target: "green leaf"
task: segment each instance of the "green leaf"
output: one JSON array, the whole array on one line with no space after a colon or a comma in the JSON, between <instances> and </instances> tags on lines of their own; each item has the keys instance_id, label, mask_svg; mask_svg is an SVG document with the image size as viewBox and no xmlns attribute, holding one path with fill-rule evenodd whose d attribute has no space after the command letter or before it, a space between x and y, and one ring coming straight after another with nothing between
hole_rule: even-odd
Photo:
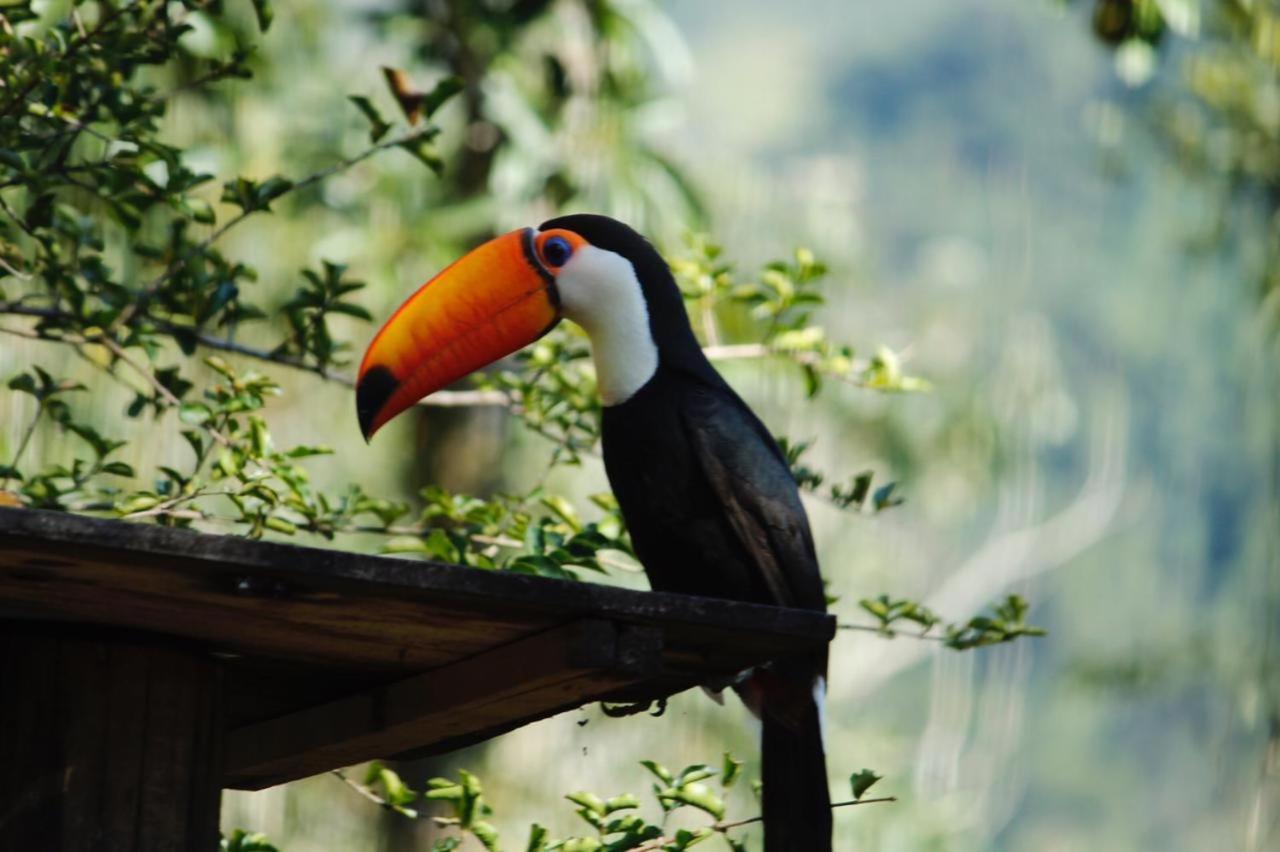
<instances>
[{"instance_id":1,"label":"green leaf","mask_svg":"<svg viewBox=\"0 0 1280 852\"><path fill-rule=\"evenodd\" d=\"M226 477L235 477L240 473L241 467L241 462L236 452L229 448L224 448L219 455L217 464L219 468Z\"/></svg>"},{"instance_id":2,"label":"green leaf","mask_svg":"<svg viewBox=\"0 0 1280 852\"><path fill-rule=\"evenodd\" d=\"M513 572L566 580L576 580L577 576L571 571L563 567L553 559L547 556L531 555L523 555L511 561L505 569Z\"/></svg>"},{"instance_id":3,"label":"green leaf","mask_svg":"<svg viewBox=\"0 0 1280 852\"><path fill-rule=\"evenodd\" d=\"M216 220L216 216L213 208L206 200L193 198L186 201L186 204L189 210L193 220L201 224L213 224Z\"/></svg>"},{"instance_id":4,"label":"green leaf","mask_svg":"<svg viewBox=\"0 0 1280 852\"><path fill-rule=\"evenodd\" d=\"M555 495L541 497L540 502L572 528L576 532L582 530L582 524L575 510L568 500L561 496Z\"/></svg>"},{"instance_id":5,"label":"green leaf","mask_svg":"<svg viewBox=\"0 0 1280 852\"><path fill-rule=\"evenodd\" d=\"M851 774L850 780L852 795L855 801L860 800L867 791L883 777L869 769L865 769Z\"/></svg>"},{"instance_id":6,"label":"green leaf","mask_svg":"<svg viewBox=\"0 0 1280 852\"><path fill-rule=\"evenodd\" d=\"M627 809L631 809L640 807L640 802L637 797L631 794L623 794L610 798L603 803L605 814L611 814L617 811Z\"/></svg>"},{"instance_id":7,"label":"green leaf","mask_svg":"<svg viewBox=\"0 0 1280 852\"><path fill-rule=\"evenodd\" d=\"M266 32L270 27L274 17L274 13L270 0L251 0L260 32Z\"/></svg>"},{"instance_id":8,"label":"green leaf","mask_svg":"<svg viewBox=\"0 0 1280 852\"><path fill-rule=\"evenodd\" d=\"M294 185L292 181L281 176L273 176L258 186L254 194L255 207L267 208L271 201L279 197L292 189Z\"/></svg>"},{"instance_id":9,"label":"green leaf","mask_svg":"<svg viewBox=\"0 0 1280 852\"><path fill-rule=\"evenodd\" d=\"M277 848L268 841L264 834L256 833L248 833L238 828L229 836L222 836L220 843L220 852L280 852Z\"/></svg>"},{"instance_id":10,"label":"green leaf","mask_svg":"<svg viewBox=\"0 0 1280 852\"><path fill-rule=\"evenodd\" d=\"M465 84L460 76L450 76L439 81L433 89L422 98L421 109L425 118L430 118L444 103L463 90Z\"/></svg>"},{"instance_id":11,"label":"green leaf","mask_svg":"<svg viewBox=\"0 0 1280 852\"><path fill-rule=\"evenodd\" d=\"M893 495L896 487L896 482L889 482L875 491L872 497L872 505L877 512L894 506L901 505L905 499Z\"/></svg>"},{"instance_id":12,"label":"green leaf","mask_svg":"<svg viewBox=\"0 0 1280 852\"><path fill-rule=\"evenodd\" d=\"M193 430L183 430L181 433L191 447L197 458L202 457L204 450L204 440L200 433Z\"/></svg>"},{"instance_id":13,"label":"green leaf","mask_svg":"<svg viewBox=\"0 0 1280 852\"><path fill-rule=\"evenodd\" d=\"M669 788L659 793L659 798L669 801L674 801L700 809L717 819L723 818L725 809L723 801L710 790L706 785L696 781L677 788Z\"/></svg>"},{"instance_id":14,"label":"green leaf","mask_svg":"<svg viewBox=\"0 0 1280 852\"><path fill-rule=\"evenodd\" d=\"M674 783L674 777L670 771L663 765L651 760L645 760L640 763L653 774L666 784L670 785Z\"/></svg>"},{"instance_id":15,"label":"green leaf","mask_svg":"<svg viewBox=\"0 0 1280 852\"><path fill-rule=\"evenodd\" d=\"M21 373L11 379L7 385L10 390L26 393L39 399L40 396L37 390L35 379L30 375L26 373Z\"/></svg>"},{"instance_id":16,"label":"green leaf","mask_svg":"<svg viewBox=\"0 0 1280 852\"><path fill-rule=\"evenodd\" d=\"M490 852L497 852L499 835L495 827L488 822L478 821L472 824L469 830L476 839L480 841L484 848Z\"/></svg>"},{"instance_id":17,"label":"green leaf","mask_svg":"<svg viewBox=\"0 0 1280 852\"><path fill-rule=\"evenodd\" d=\"M444 165L443 161L435 147L427 136L420 136L401 142L398 146L405 150L429 168L438 176L443 173Z\"/></svg>"},{"instance_id":18,"label":"green leaf","mask_svg":"<svg viewBox=\"0 0 1280 852\"><path fill-rule=\"evenodd\" d=\"M721 775L721 783L726 789L732 787L738 778L744 765L743 761L735 759L729 752L725 752L723 756Z\"/></svg>"},{"instance_id":19,"label":"green leaf","mask_svg":"<svg viewBox=\"0 0 1280 852\"><path fill-rule=\"evenodd\" d=\"M676 778L675 785L680 786L707 779L715 775L714 770L709 766L705 764L695 764L687 767L681 771L680 775Z\"/></svg>"},{"instance_id":20,"label":"green leaf","mask_svg":"<svg viewBox=\"0 0 1280 852\"><path fill-rule=\"evenodd\" d=\"M119 512L126 515L147 510L152 508L161 502L159 498L153 495L141 494L133 496L117 508Z\"/></svg>"},{"instance_id":21,"label":"green leaf","mask_svg":"<svg viewBox=\"0 0 1280 852\"><path fill-rule=\"evenodd\" d=\"M297 532L297 527L292 523L284 519L277 516L269 516L265 522L265 526L269 529L286 534L292 535Z\"/></svg>"},{"instance_id":22,"label":"green leaf","mask_svg":"<svg viewBox=\"0 0 1280 852\"><path fill-rule=\"evenodd\" d=\"M603 844L598 840L594 838L569 838L562 842L560 848L560 852L597 852L603 848Z\"/></svg>"},{"instance_id":23,"label":"green leaf","mask_svg":"<svg viewBox=\"0 0 1280 852\"><path fill-rule=\"evenodd\" d=\"M678 829L674 838L675 841L674 850L684 850L713 835L713 830L707 827L701 827L693 830L685 829Z\"/></svg>"},{"instance_id":24,"label":"green leaf","mask_svg":"<svg viewBox=\"0 0 1280 852\"><path fill-rule=\"evenodd\" d=\"M377 109L367 97L353 95L348 98L361 112L370 124L370 141L376 143L383 138L392 125L384 119Z\"/></svg>"},{"instance_id":25,"label":"green leaf","mask_svg":"<svg viewBox=\"0 0 1280 852\"><path fill-rule=\"evenodd\" d=\"M329 312L344 314L367 321L372 321L373 318L371 313L363 307L350 302L339 302L329 305Z\"/></svg>"},{"instance_id":26,"label":"green leaf","mask_svg":"<svg viewBox=\"0 0 1280 852\"><path fill-rule=\"evenodd\" d=\"M18 153L12 150L0 148L0 163L8 166L20 172L26 171L26 163Z\"/></svg>"},{"instance_id":27,"label":"green leaf","mask_svg":"<svg viewBox=\"0 0 1280 852\"><path fill-rule=\"evenodd\" d=\"M433 778L428 781L428 790L424 792L424 798L433 800L456 801L463 799L464 792L461 784L446 778Z\"/></svg>"},{"instance_id":28,"label":"green leaf","mask_svg":"<svg viewBox=\"0 0 1280 852\"><path fill-rule=\"evenodd\" d=\"M290 458L301 458L325 455L331 455L335 452L332 448L325 445L296 445L287 451L285 455Z\"/></svg>"},{"instance_id":29,"label":"green leaf","mask_svg":"<svg viewBox=\"0 0 1280 852\"><path fill-rule=\"evenodd\" d=\"M581 791L568 794L565 797L576 804L592 812L602 816L607 814L605 802L596 795L589 792Z\"/></svg>"},{"instance_id":30,"label":"green leaf","mask_svg":"<svg viewBox=\"0 0 1280 852\"><path fill-rule=\"evenodd\" d=\"M212 412L208 406L202 403L183 403L179 409L179 419L183 422L192 425L201 425L209 421L213 416ZM199 454L198 448L196 453Z\"/></svg>"},{"instance_id":31,"label":"green leaf","mask_svg":"<svg viewBox=\"0 0 1280 852\"><path fill-rule=\"evenodd\" d=\"M886 596L882 596L876 599L863 598L859 602L859 606L872 615L881 620L887 619L889 612L889 602Z\"/></svg>"},{"instance_id":32,"label":"green leaf","mask_svg":"<svg viewBox=\"0 0 1280 852\"><path fill-rule=\"evenodd\" d=\"M530 826L530 837L525 852L547 852L547 846L548 830L536 822Z\"/></svg>"}]
</instances>

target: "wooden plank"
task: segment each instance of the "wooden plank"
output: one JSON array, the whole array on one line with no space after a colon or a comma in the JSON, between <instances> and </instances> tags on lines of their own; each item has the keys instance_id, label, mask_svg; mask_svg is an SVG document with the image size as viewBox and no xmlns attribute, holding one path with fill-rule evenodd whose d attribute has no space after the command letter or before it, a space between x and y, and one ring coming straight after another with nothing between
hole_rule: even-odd
<instances>
[{"instance_id":1,"label":"wooden plank","mask_svg":"<svg viewBox=\"0 0 1280 852\"><path fill-rule=\"evenodd\" d=\"M91 849L106 852L139 852L216 849L224 747L219 663L200 650L130 635L9 624L0 626L0 693L8 698L0 704L0 829L5 849Z\"/></svg>"},{"instance_id":2,"label":"wooden plank","mask_svg":"<svg viewBox=\"0 0 1280 852\"><path fill-rule=\"evenodd\" d=\"M582 620L537 634L447 666L279 718L239 728L229 736L227 786L256 789L374 758L392 756L421 743L458 740L499 727L510 727L574 707L661 670L661 641L654 631L619 630L613 623L599 620Z\"/></svg>"},{"instance_id":3,"label":"wooden plank","mask_svg":"<svg viewBox=\"0 0 1280 852\"><path fill-rule=\"evenodd\" d=\"M47 621L138 629L194 643L218 658L225 675L225 719L231 734L229 783L254 788L374 757L439 752L475 742L585 702L603 699L641 700L661 697L700 683L720 682L745 668L830 640L835 620L822 613L546 579L537 577L287 545L39 511L0 508L0 622ZM608 625L607 657L583 657L582 622ZM149 742L143 755L118 755L121 765L164 760L171 747ZM103 791L125 804L134 793L128 787ZM127 706L131 697L109 688L113 708Z\"/></svg>"},{"instance_id":4,"label":"wooden plank","mask_svg":"<svg viewBox=\"0 0 1280 852\"><path fill-rule=\"evenodd\" d=\"M497 619L476 606L306 587L297 582L287 589L245 590L232 568L174 560L144 556L132 562L127 553L80 546L75 553L51 553L28 542L18 546L0 540L0 616L72 621L136 628L201 640L223 652L266 656L366 672L405 673L422 670L549 626L560 619L534 613L518 618Z\"/></svg>"},{"instance_id":5,"label":"wooden plank","mask_svg":"<svg viewBox=\"0 0 1280 852\"><path fill-rule=\"evenodd\" d=\"M447 606L470 605L471 609L517 619L523 614L594 615L622 620L661 622L670 629L684 626L701 636L728 630L737 643L779 651L811 647L834 636L834 620L822 613L682 595L627 590L590 583L583 583L282 544L34 510L0 508L0 566L12 576L38 577L41 569L56 574L92 554L95 561L151 567L167 566L201 577L228 597L238 594L245 599L291 600L300 595L336 595L345 603L363 599L417 601ZM242 631L238 612L231 612L220 626L230 637Z\"/></svg>"}]
</instances>

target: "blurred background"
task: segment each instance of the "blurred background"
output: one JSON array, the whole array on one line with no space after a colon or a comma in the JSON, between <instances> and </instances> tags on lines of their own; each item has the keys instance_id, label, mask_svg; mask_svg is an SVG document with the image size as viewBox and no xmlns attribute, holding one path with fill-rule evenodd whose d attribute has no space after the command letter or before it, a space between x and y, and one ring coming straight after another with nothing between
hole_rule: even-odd
<instances>
[{"instance_id":1,"label":"blurred background","mask_svg":"<svg viewBox=\"0 0 1280 852\"><path fill-rule=\"evenodd\" d=\"M1280 842L1280 434L1277 430L1277 207L1280 203L1280 20L1270 2L1234 0L904 0L852 3L451 0L287 0L268 34L200 18L186 45L194 56L217 56L256 40L255 80L219 82L216 96L175 97L165 126L195 166L219 174L306 174L361 146L368 127L343 96L364 94L394 112L379 66L399 67L424 84L456 72L468 87L440 112L443 179L397 151L325 183L308 198L227 235L226 252L256 266L266 299L287 300L301 267L335 260L370 285L362 301L377 317L477 239L567 210L601 211L630 221L678 258L690 233L710 232L743 273L805 245L832 267L821 323L866 354L882 343L934 386L929 393L879 394L835 383L811 404L787 365L747 360L723 369L774 431L813 441L811 463L839 476L869 468L897 485L907 502L873 517L852 516L818 500L808 506L840 619L858 622L857 599L884 593L921 600L949 619L964 619L1007 592L1025 595L1049 636L961 654L927 642L842 631L832 652L829 757L835 798L845 798L848 773L869 766L886 777L876 789L898 803L837 810L838 850L1274 849ZM565 791L645 792L644 758L678 766L736 753L756 773L755 730L736 699L721 707L692 692L675 698L662 718L607 719L596 707L566 714L455 755L396 766L413 785L461 766L481 775L508 848L519 847L533 819L561 833L577 828ZM287 391L269 417L280 440L338 445L321 474L408 499L430 481L473 492L526 489L543 475L551 446L496 409L434 411L392 423L370 449L359 440L348 389L281 372ZM433 828L375 808L328 775L257 793L227 793L223 825L263 831L286 852L427 849ZM554 471L551 486L579 496L607 488L598 458ZM0 374L54 354L51 345L4 339ZM182 438L171 429L128 451L138 463L182 452ZM35 453L54 457L66 436L38 434ZM122 398L101 394L101 418L118 418ZM355 323L342 330L361 349L371 330ZM749 790L737 790L734 813L753 813Z\"/></svg>"}]
</instances>

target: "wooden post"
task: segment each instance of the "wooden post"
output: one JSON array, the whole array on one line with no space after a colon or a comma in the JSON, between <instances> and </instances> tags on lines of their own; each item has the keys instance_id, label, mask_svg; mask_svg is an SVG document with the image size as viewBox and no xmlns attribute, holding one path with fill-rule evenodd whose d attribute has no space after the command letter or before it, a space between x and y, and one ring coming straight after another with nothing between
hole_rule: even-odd
<instances>
[{"instance_id":1,"label":"wooden post","mask_svg":"<svg viewBox=\"0 0 1280 852\"><path fill-rule=\"evenodd\" d=\"M152 852L205 852L216 850L224 752L223 675L219 660L178 640L65 626L4 622L0 624L0 835L6 848Z\"/></svg>"}]
</instances>

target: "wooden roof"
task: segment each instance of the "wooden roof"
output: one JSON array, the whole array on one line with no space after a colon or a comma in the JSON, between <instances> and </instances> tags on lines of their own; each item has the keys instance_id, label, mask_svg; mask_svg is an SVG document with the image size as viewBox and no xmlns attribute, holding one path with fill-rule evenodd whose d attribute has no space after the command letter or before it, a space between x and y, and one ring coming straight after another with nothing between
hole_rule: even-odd
<instances>
[{"instance_id":1,"label":"wooden roof","mask_svg":"<svg viewBox=\"0 0 1280 852\"><path fill-rule=\"evenodd\" d=\"M830 641L835 620L822 613L562 581L511 573L305 547L33 510L0 508L0 619L51 621L70 631L80 625L165 635L225 659L228 742L226 787L256 789L373 758L449 751L594 700L648 700L728 676L767 659Z\"/></svg>"}]
</instances>

